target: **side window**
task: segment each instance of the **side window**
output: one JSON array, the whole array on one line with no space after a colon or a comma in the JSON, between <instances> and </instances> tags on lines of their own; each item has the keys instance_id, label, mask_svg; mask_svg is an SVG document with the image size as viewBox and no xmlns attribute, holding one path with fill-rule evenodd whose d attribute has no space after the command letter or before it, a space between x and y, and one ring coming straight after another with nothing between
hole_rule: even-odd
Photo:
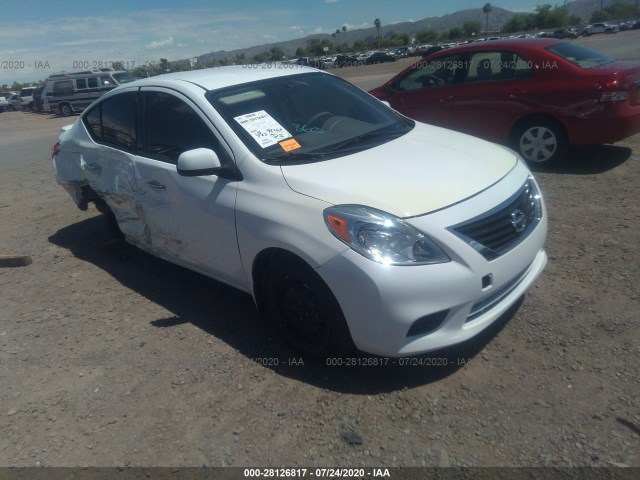
<instances>
[{"instance_id":1,"label":"side window","mask_svg":"<svg viewBox=\"0 0 640 480\"><path fill-rule=\"evenodd\" d=\"M76 82L76 88L80 90L81 89L86 89L87 87L86 79L77 79Z\"/></svg>"},{"instance_id":2,"label":"side window","mask_svg":"<svg viewBox=\"0 0 640 480\"><path fill-rule=\"evenodd\" d=\"M209 148L217 152L223 161L224 150L219 145L217 139L211 130L194 110L182 100L172 95L162 92L145 92L144 97L144 151L146 156L169 163L176 164L179 156L182 152L197 148Z\"/></svg>"},{"instance_id":3,"label":"side window","mask_svg":"<svg viewBox=\"0 0 640 480\"><path fill-rule=\"evenodd\" d=\"M419 62L412 71L399 81L397 87L399 91L406 91L456 84L460 76L460 72L464 71L465 63L463 60L463 54L456 54L437 58L427 62L423 61Z\"/></svg>"},{"instance_id":4,"label":"side window","mask_svg":"<svg viewBox=\"0 0 640 480\"><path fill-rule=\"evenodd\" d=\"M102 143L131 152L135 151L136 141L135 129L136 119L136 92L125 92L100 102L83 116L83 122L96 142Z\"/></svg>"},{"instance_id":5,"label":"side window","mask_svg":"<svg viewBox=\"0 0 640 480\"><path fill-rule=\"evenodd\" d=\"M93 77L87 79L89 88L97 88L98 86L98 82L97 78Z\"/></svg>"},{"instance_id":6,"label":"side window","mask_svg":"<svg viewBox=\"0 0 640 480\"><path fill-rule=\"evenodd\" d=\"M100 78L100 82L101 86L106 87L114 87L117 85L116 84L110 77L106 76L101 76Z\"/></svg>"},{"instance_id":7,"label":"side window","mask_svg":"<svg viewBox=\"0 0 640 480\"><path fill-rule=\"evenodd\" d=\"M514 52L500 51L486 51L474 53L469 60L469 69L466 82L483 82L492 81L509 80L533 77L534 71L531 63L525 60Z\"/></svg>"},{"instance_id":8,"label":"side window","mask_svg":"<svg viewBox=\"0 0 640 480\"><path fill-rule=\"evenodd\" d=\"M59 96L72 95L74 91L72 80L61 80L63 81L58 81L54 83L53 92L54 96Z\"/></svg>"}]
</instances>

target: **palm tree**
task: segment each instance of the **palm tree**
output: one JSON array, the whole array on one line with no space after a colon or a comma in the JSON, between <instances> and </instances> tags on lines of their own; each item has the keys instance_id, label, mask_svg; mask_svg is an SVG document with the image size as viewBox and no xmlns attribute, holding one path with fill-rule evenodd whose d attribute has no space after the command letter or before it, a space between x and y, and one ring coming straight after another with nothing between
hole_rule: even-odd
<instances>
[{"instance_id":1,"label":"palm tree","mask_svg":"<svg viewBox=\"0 0 640 480\"><path fill-rule=\"evenodd\" d=\"M376 29L378 41L378 42L380 46L381 32L381 22L379 18L376 18L374 21L374 25Z\"/></svg>"},{"instance_id":2,"label":"palm tree","mask_svg":"<svg viewBox=\"0 0 640 480\"><path fill-rule=\"evenodd\" d=\"M344 25L342 26L343 42L346 46L347 44L346 35L347 29L348 28Z\"/></svg>"},{"instance_id":3,"label":"palm tree","mask_svg":"<svg viewBox=\"0 0 640 480\"><path fill-rule=\"evenodd\" d=\"M486 24L485 31L488 32L489 13L492 11L492 7L490 3L486 3L483 7L482 10L484 14L485 12L486 18Z\"/></svg>"}]
</instances>

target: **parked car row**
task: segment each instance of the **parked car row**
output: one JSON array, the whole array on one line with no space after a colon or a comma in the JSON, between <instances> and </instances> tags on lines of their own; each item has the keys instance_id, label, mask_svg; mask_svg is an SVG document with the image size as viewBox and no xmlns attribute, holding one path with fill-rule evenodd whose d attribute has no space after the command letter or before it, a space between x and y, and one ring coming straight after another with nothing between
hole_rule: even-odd
<instances>
[{"instance_id":1,"label":"parked car row","mask_svg":"<svg viewBox=\"0 0 640 480\"><path fill-rule=\"evenodd\" d=\"M635 19L637 20L632 20L621 22L619 25L619 29L622 31L637 29L640 29L640 19Z\"/></svg>"},{"instance_id":2,"label":"parked car row","mask_svg":"<svg viewBox=\"0 0 640 480\"><path fill-rule=\"evenodd\" d=\"M33 100L33 92L38 87L25 87L18 93L9 91L0 93L0 112L5 111L10 111L31 109Z\"/></svg>"},{"instance_id":3,"label":"parked car row","mask_svg":"<svg viewBox=\"0 0 640 480\"><path fill-rule=\"evenodd\" d=\"M356 66L390 62L394 62L399 58L395 53L387 51L376 51L350 55L341 54L331 57L322 57L316 58L302 57L292 61L300 65L305 66L309 66L320 69L339 68L351 66Z\"/></svg>"},{"instance_id":4,"label":"parked car row","mask_svg":"<svg viewBox=\"0 0 640 480\"><path fill-rule=\"evenodd\" d=\"M587 26L583 28L582 33L583 36L589 36L595 34L607 33L610 34L619 32L619 27L618 25L603 23L594 23Z\"/></svg>"},{"instance_id":5,"label":"parked car row","mask_svg":"<svg viewBox=\"0 0 640 480\"><path fill-rule=\"evenodd\" d=\"M27 110L36 113L44 112L67 116L81 112L95 100L108 91L121 84L129 82L134 80L127 71L116 71L109 69L56 74L48 76L43 87L25 87L17 94L13 92L3 92L2 97L7 102L6 107L0 99L0 112L3 106L5 110Z\"/></svg>"},{"instance_id":6,"label":"parked car row","mask_svg":"<svg viewBox=\"0 0 640 480\"><path fill-rule=\"evenodd\" d=\"M620 22L619 24L605 23L595 23L588 25L582 29L581 34L585 36L589 36L594 34L609 33L607 34L617 33L620 31L625 31L629 30L640 29L640 20L630 20L628 21Z\"/></svg>"}]
</instances>

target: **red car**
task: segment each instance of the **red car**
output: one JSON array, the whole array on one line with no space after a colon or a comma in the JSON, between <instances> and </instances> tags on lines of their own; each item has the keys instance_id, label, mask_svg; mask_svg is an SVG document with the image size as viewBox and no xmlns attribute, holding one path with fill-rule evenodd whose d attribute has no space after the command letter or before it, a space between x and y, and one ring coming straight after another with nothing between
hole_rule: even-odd
<instances>
[{"instance_id":1,"label":"red car","mask_svg":"<svg viewBox=\"0 0 640 480\"><path fill-rule=\"evenodd\" d=\"M387 102L396 110L414 119L467 133L509 146L518 152L531 164L552 162L563 157L569 146L613 143L640 132L640 62L618 61L574 43L553 39L512 39L470 44L441 51L422 59L370 93Z\"/></svg>"}]
</instances>

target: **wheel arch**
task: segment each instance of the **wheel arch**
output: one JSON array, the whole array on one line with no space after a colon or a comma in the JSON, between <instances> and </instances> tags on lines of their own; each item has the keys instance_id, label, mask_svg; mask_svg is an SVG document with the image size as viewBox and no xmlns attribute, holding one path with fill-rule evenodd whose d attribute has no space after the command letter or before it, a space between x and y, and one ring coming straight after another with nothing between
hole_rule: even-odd
<instances>
[{"instance_id":1,"label":"wheel arch","mask_svg":"<svg viewBox=\"0 0 640 480\"><path fill-rule=\"evenodd\" d=\"M342 308L335 295L323 277L307 261L289 250L273 247L261 251L254 260L252 270L254 298L259 312L272 323L280 334L294 350L310 359L320 359L329 356L341 356L352 351L355 347L349 326L345 318ZM293 285L304 285L304 293L301 297L295 295L300 291ZM292 301L290 292L296 291ZM283 302L294 309L283 307ZM289 285L283 290L283 281ZM311 317L312 325L307 324ZM298 322L293 317L303 320Z\"/></svg>"},{"instance_id":2,"label":"wheel arch","mask_svg":"<svg viewBox=\"0 0 640 480\"><path fill-rule=\"evenodd\" d=\"M262 286L262 280L265 273L271 264L278 260L285 259L305 265L310 269L314 270L312 266L300 256L286 249L278 247L269 247L259 252L255 257L253 261L251 273L252 287L252 292L257 308L262 313L264 309L264 294Z\"/></svg>"}]
</instances>

